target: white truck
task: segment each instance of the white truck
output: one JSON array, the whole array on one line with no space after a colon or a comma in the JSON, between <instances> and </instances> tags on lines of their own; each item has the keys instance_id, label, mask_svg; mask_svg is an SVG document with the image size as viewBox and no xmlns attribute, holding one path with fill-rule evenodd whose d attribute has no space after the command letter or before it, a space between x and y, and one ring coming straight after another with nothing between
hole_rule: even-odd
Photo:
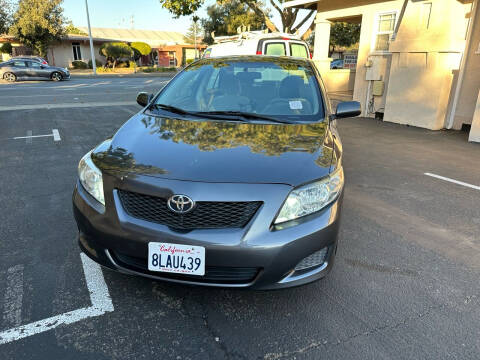
<instances>
[{"instance_id":1,"label":"white truck","mask_svg":"<svg viewBox=\"0 0 480 360\"><path fill-rule=\"evenodd\" d=\"M222 36L214 38L215 43L207 48L203 54L203 58L236 55L261 55L288 56L304 58L312 58L307 44L297 35L277 32L271 33L265 33L262 31L249 31L232 36Z\"/></svg>"}]
</instances>

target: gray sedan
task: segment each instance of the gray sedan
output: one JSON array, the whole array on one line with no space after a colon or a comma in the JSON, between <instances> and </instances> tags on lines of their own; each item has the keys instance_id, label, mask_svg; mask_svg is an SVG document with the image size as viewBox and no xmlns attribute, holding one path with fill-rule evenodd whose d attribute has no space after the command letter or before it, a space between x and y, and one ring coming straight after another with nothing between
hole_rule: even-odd
<instances>
[{"instance_id":1,"label":"gray sedan","mask_svg":"<svg viewBox=\"0 0 480 360\"><path fill-rule=\"evenodd\" d=\"M18 80L47 80L59 81L71 78L68 70L64 68L45 65L35 61L11 59L11 60L0 64L0 78L10 82L14 82Z\"/></svg>"}]
</instances>

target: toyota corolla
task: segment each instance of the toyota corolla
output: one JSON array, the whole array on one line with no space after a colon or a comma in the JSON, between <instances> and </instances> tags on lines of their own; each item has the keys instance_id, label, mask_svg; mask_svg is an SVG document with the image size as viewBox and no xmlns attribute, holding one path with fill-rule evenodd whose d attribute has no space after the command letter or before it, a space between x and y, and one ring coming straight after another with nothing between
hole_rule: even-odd
<instances>
[{"instance_id":1,"label":"toyota corolla","mask_svg":"<svg viewBox=\"0 0 480 360\"><path fill-rule=\"evenodd\" d=\"M360 105L356 102L340 103L335 112L331 110L320 75L311 60L268 56L240 56L198 60L183 70L155 95L140 93L136 99L143 109L125 123L114 135L97 146L82 158L78 167L78 179L73 196L74 215L78 226L80 247L91 258L104 266L121 272L174 282L212 286L270 289L301 285L324 277L332 267L336 251L344 183L341 142L336 127L336 119L360 115Z\"/></svg>"}]
</instances>

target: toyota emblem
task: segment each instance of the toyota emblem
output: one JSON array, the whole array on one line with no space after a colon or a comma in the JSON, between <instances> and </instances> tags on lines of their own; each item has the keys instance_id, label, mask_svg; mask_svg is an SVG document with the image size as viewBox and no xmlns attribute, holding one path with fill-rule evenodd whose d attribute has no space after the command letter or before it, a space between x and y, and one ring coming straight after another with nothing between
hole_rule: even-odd
<instances>
[{"instance_id":1,"label":"toyota emblem","mask_svg":"<svg viewBox=\"0 0 480 360\"><path fill-rule=\"evenodd\" d=\"M183 195L173 195L168 199L167 204L169 209L174 212L180 214L184 214L190 212L194 207L195 206L195 202L187 196Z\"/></svg>"}]
</instances>

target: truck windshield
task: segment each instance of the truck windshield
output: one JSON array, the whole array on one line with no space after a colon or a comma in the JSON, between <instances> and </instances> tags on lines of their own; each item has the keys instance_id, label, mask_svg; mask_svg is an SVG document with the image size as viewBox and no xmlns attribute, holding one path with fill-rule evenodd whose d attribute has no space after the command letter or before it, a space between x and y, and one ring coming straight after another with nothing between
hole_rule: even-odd
<instances>
[{"instance_id":1,"label":"truck windshield","mask_svg":"<svg viewBox=\"0 0 480 360\"><path fill-rule=\"evenodd\" d=\"M166 105L192 112L216 112L223 111L252 113L294 121L322 121L325 115L321 91L314 72L309 62L287 58L257 57L230 59L223 58L203 59L188 67L174 78L161 92L155 101L156 104Z\"/></svg>"}]
</instances>

